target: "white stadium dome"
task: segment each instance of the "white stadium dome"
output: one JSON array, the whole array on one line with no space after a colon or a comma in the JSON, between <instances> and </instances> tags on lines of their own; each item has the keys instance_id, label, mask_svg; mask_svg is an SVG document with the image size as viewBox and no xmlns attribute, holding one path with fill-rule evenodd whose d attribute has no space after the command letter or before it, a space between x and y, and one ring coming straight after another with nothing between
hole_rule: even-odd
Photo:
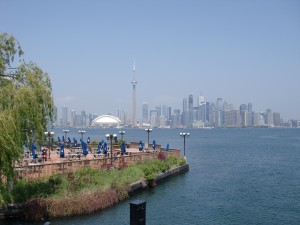
<instances>
[{"instance_id":1,"label":"white stadium dome","mask_svg":"<svg viewBox=\"0 0 300 225\"><path fill-rule=\"evenodd\" d=\"M115 117L111 115L103 115L101 116L100 116L96 118L92 121L92 125L94 126L107 127L115 127L121 124L121 120L117 117Z\"/></svg>"}]
</instances>

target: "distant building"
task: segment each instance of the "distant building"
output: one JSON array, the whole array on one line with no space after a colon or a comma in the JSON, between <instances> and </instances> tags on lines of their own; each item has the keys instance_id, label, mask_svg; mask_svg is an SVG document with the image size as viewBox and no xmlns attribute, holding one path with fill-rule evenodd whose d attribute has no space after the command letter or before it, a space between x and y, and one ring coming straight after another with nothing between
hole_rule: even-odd
<instances>
[{"instance_id":1,"label":"distant building","mask_svg":"<svg viewBox=\"0 0 300 225\"><path fill-rule=\"evenodd\" d=\"M181 121L180 110L179 109L175 109L174 112L173 116L172 117L172 127L177 128L181 127L182 123L181 125Z\"/></svg>"},{"instance_id":2,"label":"distant building","mask_svg":"<svg viewBox=\"0 0 300 225\"><path fill-rule=\"evenodd\" d=\"M86 117L86 112L85 111L81 111L81 122L80 126L82 127L86 127L87 125L86 120L87 122Z\"/></svg>"},{"instance_id":3,"label":"distant building","mask_svg":"<svg viewBox=\"0 0 300 225\"><path fill-rule=\"evenodd\" d=\"M156 110L150 110L150 126L153 127L159 127L158 115L158 111Z\"/></svg>"},{"instance_id":4,"label":"distant building","mask_svg":"<svg viewBox=\"0 0 300 225\"><path fill-rule=\"evenodd\" d=\"M103 115L98 117L92 121L92 126L98 127L109 128L114 128L118 127L121 123L121 120L118 118L111 115Z\"/></svg>"},{"instance_id":5,"label":"distant building","mask_svg":"<svg viewBox=\"0 0 300 225\"><path fill-rule=\"evenodd\" d=\"M122 126L123 125L127 125L127 112L124 110L119 110L118 113L118 117L121 121Z\"/></svg>"},{"instance_id":6,"label":"distant building","mask_svg":"<svg viewBox=\"0 0 300 225\"><path fill-rule=\"evenodd\" d=\"M241 125L243 126L247 126L248 124L248 117L247 119L248 113L247 106L246 104L242 104L240 105L240 109Z\"/></svg>"},{"instance_id":7,"label":"distant building","mask_svg":"<svg viewBox=\"0 0 300 225\"><path fill-rule=\"evenodd\" d=\"M187 126L188 122L188 111L187 102L187 98L184 98L183 101L182 116L182 124L185 128Z\"/></svg>"},{"instance_id":8,"label":"distant building","mask_svg":"<svg viewBox=\"0 0 300 225\"><path fill-rule=\"evenodd\" d=\"M267 109L266 111L265 120L265 124L268 126L274 126L273 115L272 111L270 110L272 109Z\"/></svg>"},{"instance_id":9,"label":"distant building","mask_svg":"<svg viewBox=\"0 0 300 225\"><path fill-rule=\"evenodd\" d=\"M75 110L71 110L70 119L70 127L77 127L78 125L76 123L76 111Z\"/></svg>"},{"instance_id":10,"label":"distant building","mask_svg":"<svg viewBox=\"0 0 300 225\"><path fill-rule=\"evenodd\" d=\"M273 114L273 118L274 126L278 127L279 125L280 127L281 123L280 113L274 112Z\"/></svg>"},{"instance_id":11,"label":"distant building","mask_svg":"<svg viewBox=\"0 0 300 225\"><path fill-rule=\"evenodd\" d=\"M224 111L224 126L229 127L239 127L241 124L241 120L240 111L238 110L231 110L229 111Z\"/></svg>"},{"instance_id":12,"label":"distant building","mask_svg":"<svg viewBox=\"0 0 300 225\"><path fill-rule=\"evenodd\" d=\"M64 106L62 108L62 125L63 127L67 127L69 125L68 122L68 107Z\"/></svg>"}]
</instances>

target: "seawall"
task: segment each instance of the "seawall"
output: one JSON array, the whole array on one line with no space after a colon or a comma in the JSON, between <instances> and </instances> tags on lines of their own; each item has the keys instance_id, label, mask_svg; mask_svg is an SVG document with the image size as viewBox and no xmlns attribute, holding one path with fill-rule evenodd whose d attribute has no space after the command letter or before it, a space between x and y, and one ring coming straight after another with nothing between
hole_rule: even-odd
<instances>
[{"instance_id":1,"label":"seawall","mask_svg":"<svg viewBox=\"0 0 300 225\"><path fill-rule=\"evenodd\" d=\"M185 165L180 166L167 171L156 176L156 178L152 181L139 181L134 183L130 185L129 190L128 189L129 194L133 193L137 191L143 190L149 187L155 186L155 185L160 183L175 176L182 174L188 171L189 171L189 164L185 164Z\"/></svg>"},{"instance_id":2,"label":"seawall","mask_svg":"<svg viewBox=\"0 0 300 225\"><path fill-rule=\"evenodd\" d=\"M128 189L128 194L132 195L133 194L138 191L141 191L150 187L156 186L156 185L173 177L184 173L188 171L189 171L189 164L186 164L181 166L177 167L165 172L158 175L156 177L153 181L141 181L135 182L130 185ZM24 217L23 205L21 204L11 204L13 205L9 205L7 209L0 209L0 219L11 218L17 218Z\"/></svg>"}]
</instances>

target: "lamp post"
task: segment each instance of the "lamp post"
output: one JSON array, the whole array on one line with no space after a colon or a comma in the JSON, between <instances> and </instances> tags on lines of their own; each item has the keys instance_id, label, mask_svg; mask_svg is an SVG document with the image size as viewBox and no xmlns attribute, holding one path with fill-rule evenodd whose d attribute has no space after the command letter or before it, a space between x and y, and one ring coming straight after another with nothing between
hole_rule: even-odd
<instances>
[{"instance_id":1,"label":"lamp post","mask_svg":"<svg viewBox=\"0 0 300 225\"><path fill-rule=\"evenodd\" d=\"M65 142L67 142L67 132L68 134L69 130L63 130L63 131L65 134Z\"/></svg>"},{"instance_id":2,"label":"lamp post","mask_svg":"<svg viewBox=\"0 0 300 225\"><path fill-rule=\"evenodd\" d=\"M184 158L185 156L185 138L189 136L191 134L187 133L180 133L180 136L182 136L184 140Z\"/></svg>"},{"instance_id":3,"label":"lamp post","mask_svg":"<svg viewBox=\"0 0 300 225\"><path fill-rule=\"evenodd\" d=\"M87 132L85 131L81 130L77 132L80 134L81 134L81 139L83 142L83 135Z\"/></svg>"},{"instance_id":4,"label":"lamp post","mask_svg":"<svg viewBox=\"0 0 300 225\"><path fill-rule=\"evenodd\" d=\"M122 142L123 140L123 136L125 133L125 131L119 131L119 135L120 133L122 137Z\"/></svg>"},{"instance_id":5,"label":"lamp post","mask_svg":"<svg viewBox=\"0 0 300 225\"><path fill-rule=\"evenodd\" d=\"M48 144L49 158L50 160L50 153L51 147L50 142L51 144L50 139L54 134L54 132L46 131L45 134L46 137L47 135L48 139Z\"/></svg>"},{"instance_id":6,"label":"lamp post","mask_svg":"<svg viewBox=\"0 0 300 225\"><path fill-rule=\"evenodd\" d=\"M144 130L148 133L148 137L147 150L149 147L149 133L153 131L152 130L151 128L147 128Z\"/></svg>"},{"instance_id":7,"label":"lamp post","mask_svg":"<svg viewBox=\"0 0 300 225\"><path fill-rule=\"evenodd\" d=\"M113 165L112 160L112 140L116 137L118 136L115 134L106 134L107 141L108 140L110 140L110 151L111 165Z\"/></svg>"}]
</instances>

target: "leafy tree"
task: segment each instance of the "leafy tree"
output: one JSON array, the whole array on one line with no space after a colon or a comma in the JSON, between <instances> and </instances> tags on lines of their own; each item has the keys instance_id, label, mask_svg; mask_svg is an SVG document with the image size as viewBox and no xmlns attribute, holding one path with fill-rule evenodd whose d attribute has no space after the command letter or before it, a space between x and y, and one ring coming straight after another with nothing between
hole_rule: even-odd
<instances>
[{"instance_id":1,"label":"leafy tree","mask_svg":"<svg viewBox=\"0 0 300 225\"><path fill-rule=\"evenodd\" d=\"M30 138L34 135L36 143L41 143L44 137L44 133L48 120L52 121L54 107L51 82L47 73L33 63L25 63L22 59L23 52L19 44L13 36L4 33L0 35L0 132L0 176L4 175L8 178L13 177L13 165L18 162L22 156L24 143L31 143ZM12 69L15 58L19 58L19 65Z\"/></svg>"}]
</instances>

